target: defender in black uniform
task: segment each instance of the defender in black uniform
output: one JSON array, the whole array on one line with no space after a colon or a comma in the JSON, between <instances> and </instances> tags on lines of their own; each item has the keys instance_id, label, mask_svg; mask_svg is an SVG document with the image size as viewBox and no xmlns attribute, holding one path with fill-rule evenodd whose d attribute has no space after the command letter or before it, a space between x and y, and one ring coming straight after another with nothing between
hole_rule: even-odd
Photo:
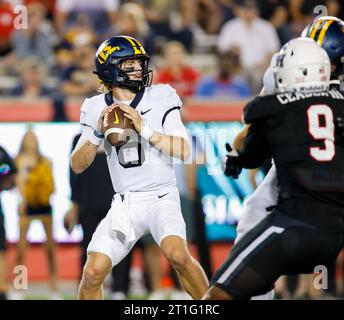
<instances>
[{"instance_id":1,"label":"defender in black uniform","mask_svg":"<svg viewBox=\"0 0 344 320\"><path fill-rule=\"evenodd\" d=\"M1 198L0 201L0 300L4 300L7 299L7 292L8 288L7 277L7 268L6 245L6 239L5 226L4 215L2 211L1 204ZM16 173L16 169L13 161L6 151L0 145L0 195L3 190L8 190L14 187L14 174Z\"/></svg>"},{"instance_id":2,"label":"defender in black uniform","mask_svg":"<svg viewBox=\"0 0 344 320\"><path fill-rule=\"evenodd\" d=\"M337 90L326 91L330 76L329 63L322 55L328 55L314 41L307 39L296 39L291 41L280 52L275 74L276 84L281 94L256 98L247 105L244 111L244 121L251 125L243 147L238 157L230 157L234 167L254 168L260 165L268 156L273 156L277 169L279 196L278 203L271 213L234 246L228 259L216 273L211 282L211 286L204 299L246 299L267 292L281 275L304 273L313 273L316 266L333 264L344 243L344 144L342 133L336 121L344 116L344 96ZM308 64L303 63L306 55Z\"/></svg>"}]
</instances>

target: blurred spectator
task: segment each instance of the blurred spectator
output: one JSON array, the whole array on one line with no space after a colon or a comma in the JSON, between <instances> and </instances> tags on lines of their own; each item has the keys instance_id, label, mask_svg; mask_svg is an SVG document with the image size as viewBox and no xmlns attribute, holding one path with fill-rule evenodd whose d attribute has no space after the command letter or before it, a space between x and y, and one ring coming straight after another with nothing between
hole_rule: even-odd
<instances>
[{"instance_id":1,"label":"blurred spectator","mask_svg":"<svg viewBox=\"0 0 344 320\"><path fill-rule=\"evenodd\" d=\"M52 73L57 76L61 75L62 72L70 67L73 63L73 57L72 50L71 46L68 41L64 40L57 45L54 50L55 52L55 58L56 62Z\"/></svg>"},{"instance_id":2,"label":"blurred spectator","mask_svg":"<svg viewBox=\"0 0 344 320\"><path fill-rule=\"evenodd\" d=\"M342 2L338 0L327 0L326 3L327 8L329 17L330 16L334 16L339 18L342 19L344 18L344 6Z\"/></svg>"},{"instance_id":3,"label":"blurred spectator","mask_svg":"<svg viewBox=\"0 0 344 320\"><path fill-rule=\"evenodd\" d=\"M288 22L289 15L288 8L288 0L259 0L260 13L262 19L269 20L276 30L280 41L282 45L290 40L293 36L291 29Z\"/></svg>"},{"instance_id":4,"label":"blurred spectator","mask_svg":"<svg viewBox=\"0 0 344 320\"><path fill-rule=\"evenodd\" d=\"M322 14L327 15L323 12L319 12L315 13L315 8L318 4L321 5L325 5L325 0L316 1L314 0L306 0L308 1L300 0L289 0L289 9L291 17L291 21L290 23L292 31L295 36L299 36L306 26L312 23L314 19L317 15Z\"/></svg>"},{"instance_id":5,"label":"blurred spectator","mask_svg":"<svg viewBox=\"0 0 344 320\"><path fill-rule=\"evenodd\" d=\"M219 3L221 10L223 14L223 20L222 22L223 24L228 21L234 18L234 0L217 0Z\"/></svg>"},{"instance_id":6,"label":"blurred spectator","mask_svg":"<svg viewBox=\"0 0 344 320\"><path fill-rule=\"evenodd\" d=\"M198 24L206 34L218 34L223 24L227 21L233 18L232 0L198 0L197 17L197 22Z\"/></svg>"},{"instance_id":7,"label":"blurred spectator","mask_svg":"<svg viewBox=\"0 0 344 320\"><path fill-rule=\"evenodd\" d=\"M196 95L200 97L223 98L228 98L235 99L246 98L251 95L251 91L249 86L245 80L237 74L240 72L240 58L238 49L232 48L232 49L222 53L218 54L218 69L215 78L206 79L200 83L197 87L196 91Z\"/></svg>"},{"instance_id":8,"label":"blurred spectator","mask_svg":"<svg viewBox=\"0 0 344 320\"><path fill-rule=\"evenodd\" d=\"M8 92L9 95L16 97L20 97L29 98L33 99L45 96L50 96L52 90L44 85L44 80L46 73L46 69L44 64L36 57L29 57L22 61L21 61L19 69L20 81L18 85Z\"/></svg>"},{"instance_id":9,"label":"blurred spectator","mask_svg":"<svg viewBox=\"0 0 344 320\"><path fill-rule=\"evenodd\" d=\"M16 30L12 35L12 43L14 55L13 60L15 63L29 56L37 56L46 66L50 66L54 63L53 46L54 39L53 34L53 30L51 26L45 18L46 14L46 9L41 3L31 3L27 6L28 12L28 29L24 29Z\"/></svg>"},{"instance_id":10,"label":"blurred spectator","mask_svg":"<svg viewBox=\"0 0 344 320\"><path fill-rule=\"evenodd\" d=\"M89 17L84 15L79 15L76 19L73 24L67 28L64 35L63 40L60 44L68 43L70 46L76 41L80 34L87 34L87 38L88 37L90 42L98 43L100 41L99 38L99 34L96 33L92 26L92 24Z\"/></svg>"},{"instance_id":11,"label":"blurred spectator","mask_svg":"<svg viewBox=\"0 0 344 320\"><path fill-rule=\"evenodd\" d=\"M189 65L187 61L187 54L185 49L183 45L176 41L172 41L167 43L164 49L162 66L156 73L154 77L154 82L159 83L165 83L169 84L176 89L177 92L182 98L191 96L194 94L196 85L198 80L200 76L199 72Z\"/></svg>"},{"instance_id":12,"label":"blurred spectator","mask_svg":"<svg viewBox=\"0 0 344 320\"><path fill-rule=\"evenodd\" d=\"M301 31L304 26L312 22L315 16L320 15L327 15L327 12L322 12L314 9L318 6L326 6L326 0L289 0L289 8L293 24L302 25L301 27Z\"/></svg>"},{"instance_id":13,"label":"blurred spectator","mask_svg":"<svg viewBox=\"0 0 344 320\"><path fill-rule=\"evenodd\" d=\"M54 190L54 182L52 172L51 164L50 160L43 156L39 150L38 140L32 129L29 129L24 136L17 156L15 160L18 171L17 182L17 186L22 198L19 208L19 222L20 232L19 241L17 245L17 252L16 265L23 265L27 247L26 235L30 225L33 220L39 220L42 222L46 236L46 250L49 267L49 274L50 298L54 300L61 298L57 292L57 268L55 244L53 238L53 228L52 209L50 201L50 197ZM18 299L20 294L17 291Z\"/></svg>"},{"instance_id":14,"label":"blurred spectator","mask_svg":"<svg viewBox=\"0 0 344 320\"><path fill-rule=\"evenodd\" d=\"M13 12L13 8L10 2L5 0L0 0L0 56L3 56L7 54L11 51L11 35L14 29L14 22L15 16Z\"/></svg>"},{"instance_id":15,"label":"blurred spectator","mask_svg":"<svg viewBox=\"0 0 344 320\"><path fill-rule=\"evenodd\" d=\"M198 0L198 7L197 22L204 32L208 34L218 34L219 30L222 25L223 18L221 8L218 1L210 0Z\"/></svg>"},{"instance_id":16,"label":"blurred spectator","mask_svg":"<svg viewBox=\"0 0 344 320\"><path fill-rule=\"evenodd\" d=\"M117 35L127 35L133 37L141 42L146 51L152 56L155 52L155 47L154 36L145 16L145 12L143 8L139 4L133 3L126 3L121 6L119 13L119 18L117 23L113 27L110 37Z\"/></svg>"},{"instance_id":17,"label":"blurred spectator","mask_svg":"<svg viewBox=\"0 0 344 320\"><path fill-rule=\"evenodd\" d=\"M291 18L291 25L295 36L299 36L303 29L308 25L312 23L315 18L322 16L335 16L340 18L344 18L344 7L342 1L336 0L289 0L289 7Z\"/></svg>"},{"instance_id":18,"label":"blurred spectator","mask_svg":"<svg viewBox=\"0 0 344 320\"><path fill-rule=\"evenodd\" d=\"M73 61L71 65L61 72L61 77L60 75L62 93L67 96L90 96L96 93L97 89L99 86L99 82L96 76L92 74L94 67L95 48L93 35L87 32L83 32L74 37L72 47L72 51Z\"/></svg>"},{"instance_id":19,"label":"blurred spectator","mask_svg":"<svg viewBox=\"0 0 344 320\"><path fill-rule=\"evenodd\" d=\"M196 23L197 7L197 0L177 0L173 1L167 0L139 0L138 3L142 4L146 11L146 15L155 35L159 37L157 43L161 49L161 44L165 41L161 41L161 37L167 40L173 40L181 42L185 46L188 51L192 51L193 45L193 37L192 26Z\"/></svg>"},{"instance_id":20,"label":"blurred spectator","mask_svg":"<svg viewBox=\"0 0 344 320\"><path fill-rule=\"evenodd\" d=\"M271 56L279 49L280 45L277 33L272 25L258 16L259 11L255 0L237 0L235 10L237 17L224 25L220 33L218 40L218 47L221 53L237 45L240 49L241 62L245 70L249 76L248 80L254 94L259 92L261 87L261 80L266 69L270 63Z\"/></svg>"},{"instance_id":21,"label":"blurred spectator","mask_svg":"<svg viewBox=\"0 0 344 320\"><path fill-rule=\"evenodd\" d=\"M37 2L42 4L45 8L47 12L46 16L49 21L53 21L52 20L55 10L55 4L56 0L25 0L23 1L26 5L33 2ZM20 1L22 0L18 0Z\"/></svg>"},{"instance_id":22,"label":"blurred spectator","mask_svg":"<svg viewBox=\"0 0 344 320\"><path fill-rule=\"evenodd\" d=\"M6 239L5 226L4 215L2 211L1 202L0 198L0 300L6 300L7 298L8 287L7 278L7 268L6 245ZM14 175L16 172L15 166L11 158L4 149L0 145L0 195L3 190L8 190L14 187Z\"/></svg>"},{"instance_id":23,"label":"blurred spectator","mask_svg":"<svg viewBox=\"0 0 344 320\"><path fill-rule=\"evenodd\" d=\"M119 7L119 0L100 0L96 1L92 0L57 0L56 2L55 25L60 36L63 37L66 31L78 21L81 17L85 17L93 30L100 35L106 34L109 30L110 26L116 22L117 16L117 11Z\"/></svg>"}]
</instances>

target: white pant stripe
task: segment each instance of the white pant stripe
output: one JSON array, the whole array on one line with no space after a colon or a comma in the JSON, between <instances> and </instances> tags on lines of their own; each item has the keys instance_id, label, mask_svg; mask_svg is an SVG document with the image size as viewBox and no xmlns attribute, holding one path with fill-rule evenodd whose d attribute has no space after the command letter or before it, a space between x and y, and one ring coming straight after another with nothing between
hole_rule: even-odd
<instances>
[{"instance_id":1,"label":"white pant stripe","mask_svg":"<svg viewBox=\"0 0 344 320\"><path fill-rule=\"evenodd\" d=\"M257 238L242 252L238 255L238 256L229 267L222 275L217 281L217 283L222 284L226 281L226 280L252 251L257 247L264 241L273 234L276 233L280 234L281 233L285 230L284 228L273 226L271 226L266 230Z\"/></svg>"}]
</instances>

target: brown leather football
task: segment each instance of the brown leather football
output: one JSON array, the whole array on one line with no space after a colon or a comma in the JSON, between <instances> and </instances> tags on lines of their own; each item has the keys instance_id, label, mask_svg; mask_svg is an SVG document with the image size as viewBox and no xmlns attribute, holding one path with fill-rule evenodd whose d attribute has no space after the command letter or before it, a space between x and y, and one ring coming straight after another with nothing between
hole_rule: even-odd
<instances>
[{"instance_id":1,"label":"brown leather football","mask_svg":"<svg viewBox=\"0 0 344 320\"><path fill-rule=\"evenodd\" d=\"M122 145L130 139L130 135L133 134L134 127L130 119L126 118L123 111L117 107L111 111L106 113L103 120L104 134L105 138L112 146L117 147Z\"/></svg>"}]
</instances>

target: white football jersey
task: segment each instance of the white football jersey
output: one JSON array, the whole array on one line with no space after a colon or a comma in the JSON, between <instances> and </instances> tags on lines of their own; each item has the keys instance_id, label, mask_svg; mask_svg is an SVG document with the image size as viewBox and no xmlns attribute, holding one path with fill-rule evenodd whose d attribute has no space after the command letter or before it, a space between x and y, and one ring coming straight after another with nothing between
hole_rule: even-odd
<instances>
[{"instance_id":1,"label":"white football jersey","mask_svg":"<svg viewBox=\"0 0 344 320\"><path fill-rule=\"evenodd\" d=\"M135 137L121 147L113 147L104 139L104 148L107 155L107 160L112 182L115 192L136 191L152 191L159 190L165 187L176 185L176 180L172 158L163 154L135 133ZM182 137L188 140L187 132L181 120L179 109L181 108L182 103L176 92L171 86L159 84L147 87L136 95L135 99L129 104L139 112L143 120L155 131L164 134ZM99 118L103 109L117 101L109 93L107 94L101 94L85 100L81 108L80 124L83 126L83 133L76 148L83 143L92 132L97 129Z\"/></svg>"}]
</instances>

